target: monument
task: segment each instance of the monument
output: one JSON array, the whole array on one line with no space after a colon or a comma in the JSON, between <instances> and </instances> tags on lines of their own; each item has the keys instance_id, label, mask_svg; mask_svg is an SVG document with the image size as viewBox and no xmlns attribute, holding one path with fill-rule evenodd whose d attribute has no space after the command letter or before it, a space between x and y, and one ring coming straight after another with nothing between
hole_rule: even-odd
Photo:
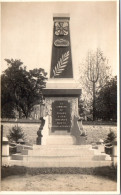
<instances>
[{"instance_id":1,"label":"monument","mask_svg":"<svg viewBox=\"0 0 121 195\"><path fill-rule=\"evenodd\" d=\"M45 109L48 116L46 118L46 127L43 131L43 138L45 144L77 144L77 136L80 136L80 133L76 133L79 132L77 122L78 121L74 119L79 117L78 112L78 100L81 93L81 90L77 87L78 85L74 79L73 71L72 56L71 51L70 30L69 25L70 18L68 14L55 14L53 18L53 34L52 51L51 66L50 73L50 77L47 83L46 88L43 92L45 99Z\"/></svg>"}]
</instances>

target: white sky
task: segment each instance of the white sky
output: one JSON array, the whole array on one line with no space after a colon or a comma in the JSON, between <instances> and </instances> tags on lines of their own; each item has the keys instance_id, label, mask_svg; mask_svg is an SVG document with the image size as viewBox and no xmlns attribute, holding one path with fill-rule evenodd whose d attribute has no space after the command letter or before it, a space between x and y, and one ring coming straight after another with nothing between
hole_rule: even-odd
<instances>
[{"instance_id":1,"label":"white sky","mask_svg":"<svg viewBox=\"0 0 121 195\"><path fill-rule=\"evenodd\" d=\"M104 2L106 1L98 2L100 1L90 2L83 1L81 2L68 2L31 2L16 3L18 2L2 3L2 12L1 28L2 32L2 53L1 51L2 64L1 69L4 70L8 67L4 60L5 58L12 59L20 59L26 65L28 70L35 68L44 68L50 74L51 56L52 49L53 27L53 13L70 13L70 33L71 39L72 59L74 72L74 76L77 77L78 75L78 67L81 62L86 58L87 53L89 49L93 49L100 48L103 52L105 56L109 59L109 64L112 68L113 75L117 74L116 73L117 57L117 23L116 2L114 1Z\"/></svg>"}]
</instances>

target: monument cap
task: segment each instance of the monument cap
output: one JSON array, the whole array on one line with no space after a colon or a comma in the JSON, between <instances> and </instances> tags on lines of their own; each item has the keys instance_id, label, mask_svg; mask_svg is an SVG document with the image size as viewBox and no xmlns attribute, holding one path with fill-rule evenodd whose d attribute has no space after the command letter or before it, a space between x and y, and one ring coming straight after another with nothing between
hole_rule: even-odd
<instances>
[{"instance_id":1,"label":"monument cap","mask_svg":"<svg viewBox=\"0 0 121 195\"><path fill-rule=\"evenodd\" d=\"M60 18L63 19L68 19L69 21L70 17L70 14L68 13L56 13L54 14L53 15L53 20L60 19Z\"/></svg>"}]
</instances>

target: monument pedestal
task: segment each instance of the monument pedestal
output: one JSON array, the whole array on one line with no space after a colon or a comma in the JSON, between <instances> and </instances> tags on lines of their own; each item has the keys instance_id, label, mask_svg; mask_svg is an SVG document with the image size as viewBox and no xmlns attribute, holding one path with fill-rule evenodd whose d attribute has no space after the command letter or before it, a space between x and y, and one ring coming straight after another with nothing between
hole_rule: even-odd
<instances>
[{"instance_id":1,"label":"monument pedestal","mask_svg":"<svg viewBox=\"0 0 121 195\"><path fill-rule=\"evenodd\" d=\"M46 120L44 117L45 121L45 126L43 129L43 139L47 141L44 141L44 146L45 144L50 145L65 145L63 144L69 145L84 144L85 140L85 138L81 137L80 136L79 128L77 124L77 121L75 121L75 117L77 120L78 116L78 99L82 91L78 88L79 84L74 81L74 79L49 79L46 89L42 90L45 98L45 108L47 115ZM80 144L79 140L82 140ZM77 138L78 135L78 140Z\"/></svg>"}]
</instances>

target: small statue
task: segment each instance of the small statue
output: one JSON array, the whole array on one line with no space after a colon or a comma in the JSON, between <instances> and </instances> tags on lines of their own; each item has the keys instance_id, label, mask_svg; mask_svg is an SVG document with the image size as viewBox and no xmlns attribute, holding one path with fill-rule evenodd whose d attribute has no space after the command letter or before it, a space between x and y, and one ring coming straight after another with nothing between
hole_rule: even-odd
<instances>
[{"instance_id":1,"label":"small statue","mask_svg":"<svg viewBox=\"0 0 121 195\"><path fill-rule=\"evenodd\" d=\"M36 143L37 145L41 145L41 140L43 136L41 131L42 131L45 124L45 119L44 121L43 117L40 118L41 122L39 129L37 132L38 138L37 136Z\"/></svg>"},{"instance_id":2,"label":"small statue","mask_svg":"<svg viewBox=\"0 0 121 195\"><path fill-rule=\"evenodd\" d=\"M83 127L82 123L83 117L79 117L78 121L77 121L80 133L80 136L86 136L86 130L83 129Z\"/></svg>"}]
</instances>

